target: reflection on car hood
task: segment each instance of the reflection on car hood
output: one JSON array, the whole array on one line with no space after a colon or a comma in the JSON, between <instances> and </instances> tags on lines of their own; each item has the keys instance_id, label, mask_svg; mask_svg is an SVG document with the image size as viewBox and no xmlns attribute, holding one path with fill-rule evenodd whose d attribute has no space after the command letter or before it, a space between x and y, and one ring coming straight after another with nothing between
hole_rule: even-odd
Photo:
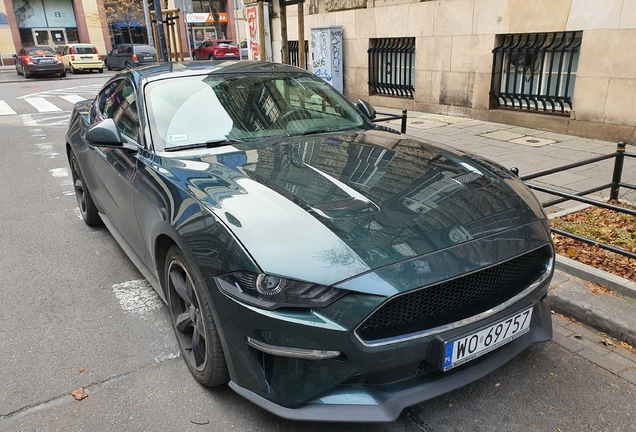
<instances>
[{"instance_id":1,"label":"reflection on car hood","mask_svg":"<svg viewBox=\"0 0 636 432\"><path fill-rule=\"evenodd\" d=\"M534 197L519 180L493 163L413 138L374 130L327 137L298 137L274 144L244 143L215 154L188 152L164 159L164 167L229 227L265 272L326 284L332 284L366 272L514 228L545 217Z\"/></svg>"}]
</instances>

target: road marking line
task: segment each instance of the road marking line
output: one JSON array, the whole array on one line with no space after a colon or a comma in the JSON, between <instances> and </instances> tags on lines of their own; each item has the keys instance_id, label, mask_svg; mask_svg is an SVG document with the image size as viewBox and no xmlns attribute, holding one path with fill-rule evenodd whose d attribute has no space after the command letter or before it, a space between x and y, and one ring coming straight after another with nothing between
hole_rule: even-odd
<instances>
[{"instance_id":1,"label":"road marking line","mask_svg":"<svg viewBox=\"0 0 636 432\"><path fill-rule=\"evenodd\" d=\"M78 102L86 100L86 98L75 94L68 94L70 95L65 95L59 96L63 99L73 104L74 104Z\"/></svg>"},{"instance_id":2,"label":"road marking line","mask_svg":"<svg viewBox=\"0 0 636 432\"><path fill-rule=\"evenodd\" d=\"M23 114L19 116L25 126L39 126L38 124L33 118L30 114ZM40 130L39 128L38 131Z\"/></svg>"},{"instance_id":3,"label":"road marking line","mask_svg":"<svg viewBox=\"0 0 636 432\"><path fill-rule=\"evenodd\" d=\"M52 176L56 178L67 177L69 177L70 173L70 169L68 168L56 168L58 169L53 169L49 170Z\"/></svg>"},{"instance_id":4,"label":"road marking line","mask_svg":"<svg viewBox=\"0 0 636 432\"><path fill-rule=\"evenodd\" d=\"M10 107L5 101L1 100L0 101L0 115L13 115L17 114L14 110L10 108Z\"/></svg>"},{"instance_id":5,"label":"road marking line","mask_svg":"<svg viewBox=\"0 0 636 432\"><path fill-rule=\"evenodd\" d=\"M42 112L55 112L62 111L62 109L58 107L44 98L32 97L34 98L26 98L25 101L34 107L37 111Z\"/></svg>"},{"instance_id":6,"label":"road marking line","mask_svg":"<svg viewBox=\"0 0 636 432\"><path fill-rule=\"evenodd\" d=\"M113 292L119 301L122 308L126 311L141 315L145 315L149 312L162 306L163 302L158 295L147 281L143 279L141 280L135 280L113 285Z\"/></svg>"}]
</instances>

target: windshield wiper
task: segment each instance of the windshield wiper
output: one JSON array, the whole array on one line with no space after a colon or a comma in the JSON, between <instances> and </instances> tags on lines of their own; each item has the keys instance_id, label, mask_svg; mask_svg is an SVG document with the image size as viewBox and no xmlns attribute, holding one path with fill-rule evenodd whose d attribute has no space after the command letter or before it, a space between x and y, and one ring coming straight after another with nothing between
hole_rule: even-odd
<instances>
[{"instance_id":1,"label":"windshield wiper","mask_svg":"<svg viewBox=\"0 0 636 432\"><path fill-rule=\"evenodd\" d=\"M320 128L305 130L306 131L291 132L287 134L287 137L298 136L317 134L332 132L344 131L353 127L351 126L333 126L329 127Z\"/></svg>"},{"instance_id":2,"label":"windshield wiper","mask_svg":"<svg viewBox=\"0 0 636 432\"><path fill-rule=\"evenodd\" d=\"M221 139L219 140L211 140L204 143L196 143L179 146L169 147L164 148L164 151L169 152L191 149L202 148L211 148L220 147L233 144L242 143L243 141L235 139Z\"/></svg>"}]
</instances>

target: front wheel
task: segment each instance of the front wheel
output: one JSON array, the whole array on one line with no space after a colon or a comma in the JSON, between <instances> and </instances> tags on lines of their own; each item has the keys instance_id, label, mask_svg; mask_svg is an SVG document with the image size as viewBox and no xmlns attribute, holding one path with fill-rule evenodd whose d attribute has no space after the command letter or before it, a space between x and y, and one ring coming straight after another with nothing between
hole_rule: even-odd
<instances>
[{"instance_id":1,"label":"front wheel","mask_svg":"<svg viewBox=\"0 0 636 432\"><path fill-rule=\"evenodd\" d=\"M71 152L70 157L70 165L72 174L72 178L76 197L82 217L87 225L98 225L102 223L101 219L99 216L98 211L92 199L92 197L86 185L82 175L75 155Z\"/></svg>"},{"instance_id":2,"label":"front wheel","mask_svg":"<svg viewBox=\"0 0 636 432\"><path fill-rule=\"evenodd\" d=\"M62 78L66 77L66 71L62 71L61 73L60 71L60 78Z\"/></svg>"},{"instance_id":3,"label":"front wheel","mask_svg":"<svg viewBox=\"0 0 636 432\"><path fill-rule=\"evenodd\" d=\"M200 384L209 387L219 386L228 383L229 375L217 326L212 313L209 296L201 286L181 250L172 245L167 254L164 279L167 290L167 298L173 327L184 359L191 373Z\"/></svg>"}]
</instances>

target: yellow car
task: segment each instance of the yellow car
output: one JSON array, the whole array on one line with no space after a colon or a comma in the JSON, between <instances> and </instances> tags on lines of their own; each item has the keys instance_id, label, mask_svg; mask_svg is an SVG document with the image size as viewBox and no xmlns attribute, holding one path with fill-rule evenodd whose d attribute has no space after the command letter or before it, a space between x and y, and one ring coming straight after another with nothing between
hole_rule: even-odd
<instances>
[{"instance_id":1,"label":"yellow car","mask_svg":"<svg viewBox=\"0 0 636 432\"><path fill-rule=\"evenodd\" d=\"M80 71L98 71L99 73L103 73L104 63L99 57L97 48L91 44L72 44L64 46L62 53L62 58L65 70L70 70L70 72L74 74Z\"/></svg>"}]
</instances>

